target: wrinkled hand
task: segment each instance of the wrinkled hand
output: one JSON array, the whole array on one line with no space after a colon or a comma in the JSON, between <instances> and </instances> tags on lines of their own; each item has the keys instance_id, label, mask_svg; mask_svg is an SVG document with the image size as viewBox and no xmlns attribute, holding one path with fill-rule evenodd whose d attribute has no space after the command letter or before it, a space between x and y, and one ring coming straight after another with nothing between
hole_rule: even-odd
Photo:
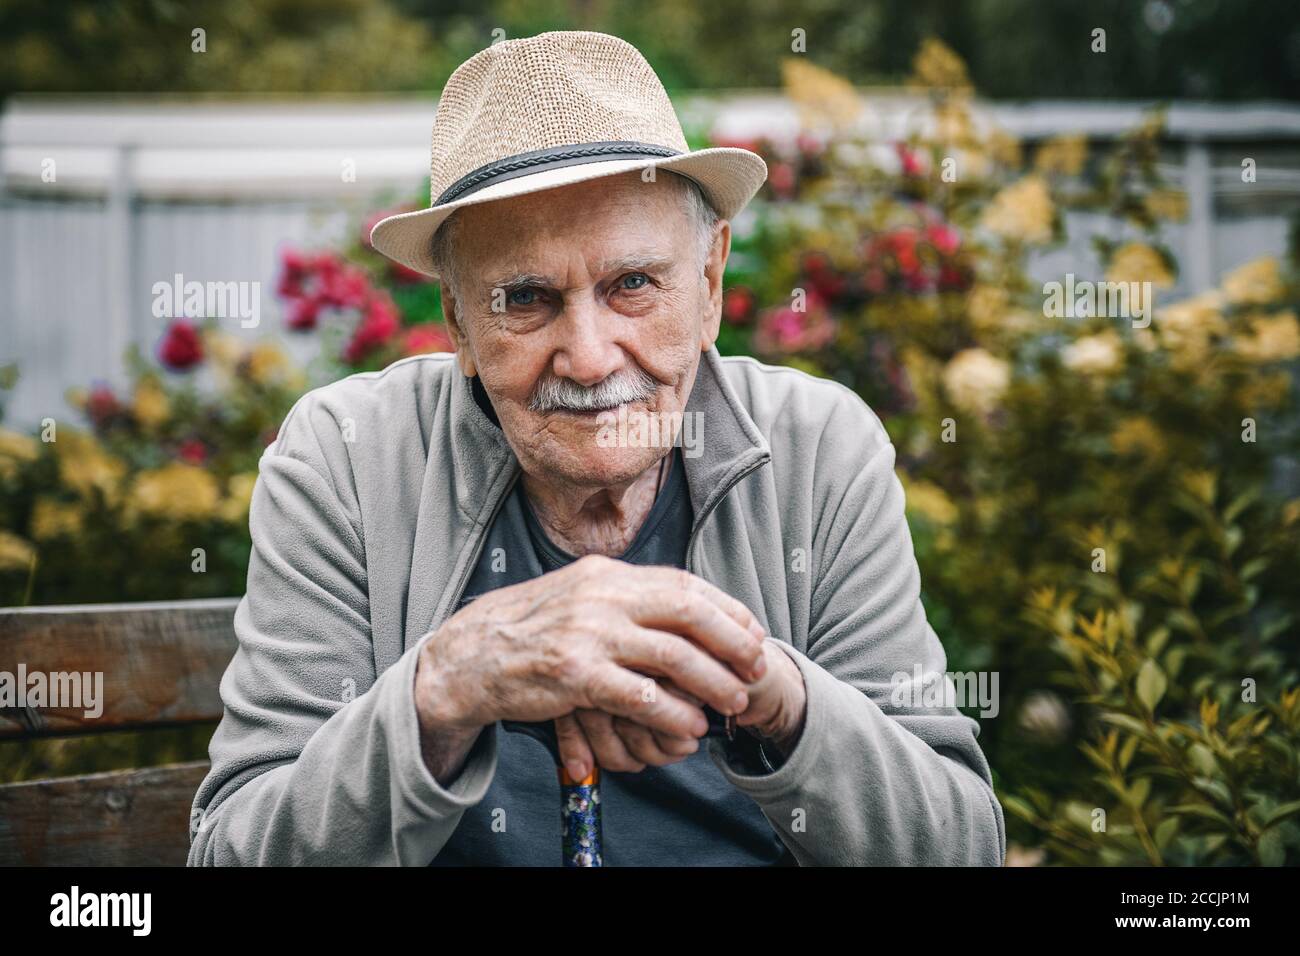
<instances>
[{"instance_id":1,"label":"wrinkled hand","mask_svg":"<svg viewBox=\"0 0 1300 956\"><path fill-rule=\"evenodd\" d=\"M581 780L595 765L609 771L638 772L649 766L665 766L679 761L699 750L698 738L674 736L599 710L581 709L555 720L561 756L570 775ZM750 705L737 716L737 725L751 730L787 757L793 750L801 734L806 713L806 688L797 664L771 639L763 640L763 655L750 673L755 678L745 686ZM671 683L660 683L657 688L698 707L702 701ZM752 631L761 635L761 629L754 621Z\"/></svg>"},{"instance_id":2,"label":"wrinkled hand","mask_svg":"<svg viewBox=\"0 0 1300 956\"><path fill-rule=\"evenodd\" d=\"M745 605L696 576L673 568L638 566L591 555L530 581L486 593L452 616L425 645L416 671L416 704L423 744L441 735L471 733L498 720L538 721L596 710L640 729L620 725L645 753L647 738L662 742L656 758L670 757L707 732L707 720L698 702L706 702L722 714L742 714L751 706L745 681L761 681L765 654L760 630ZM666 684L680 692L662 692Z\"/></svg>"}]
</instances>

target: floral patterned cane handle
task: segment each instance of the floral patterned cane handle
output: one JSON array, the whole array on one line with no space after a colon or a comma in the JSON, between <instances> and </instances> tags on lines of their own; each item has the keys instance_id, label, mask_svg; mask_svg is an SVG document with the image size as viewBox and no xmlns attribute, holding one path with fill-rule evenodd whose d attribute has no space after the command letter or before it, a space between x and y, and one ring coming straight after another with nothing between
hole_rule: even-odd
<instances>
[{"instance_id":1,"label":"floral patterned cane handle","mask_svg":"<svg viewBox=\"0 0 1300 956\"><path fill-rule=\"evenodd\" d=\"M599 768L594 768L592 772L581 780L574 780L562 765L558 770L561 793L562 841L563 865L567 867L603 867L603 859L599 775Z\"/></svg>"}]
</instances>

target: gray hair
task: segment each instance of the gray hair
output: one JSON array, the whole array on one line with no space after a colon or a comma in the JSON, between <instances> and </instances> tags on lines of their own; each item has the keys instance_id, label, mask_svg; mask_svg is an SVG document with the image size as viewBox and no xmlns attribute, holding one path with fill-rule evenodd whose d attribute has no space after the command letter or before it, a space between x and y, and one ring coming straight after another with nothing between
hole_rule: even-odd
<instances>
[{"instance_id":1,"label":"gray hair","mask_svg":"<svg viewBox=\"0 0 1300 956\"><path fill-rule=\"evenodd\" d=\"M711 243L712 234L719 220L718 214L696 181L681 174L673 173L667 177L679 191L689 219L695 226L699 267L702 271ZM454 291L460 288L458 265L454 254L455 236L458 229L457 210L442 223L431 239L430 256L436 272Z\"/></svg>"}]
</instances>

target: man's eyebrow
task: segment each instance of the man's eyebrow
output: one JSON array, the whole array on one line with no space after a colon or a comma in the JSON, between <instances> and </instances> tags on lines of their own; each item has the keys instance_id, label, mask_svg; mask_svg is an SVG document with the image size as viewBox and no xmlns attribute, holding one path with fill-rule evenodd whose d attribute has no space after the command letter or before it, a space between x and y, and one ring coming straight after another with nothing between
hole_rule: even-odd
<instances>
[{"instance_id":1,"label":"man's eyebrow","mask_svg":"<svg viewBox=\"0 0 1300 956\"><path fill-rule=\"evenodd\" d=\"M632 254L615 258L598 264L597 271L603 274L618 271L634 271L664 268L672 265L676 259L670 256L654 254Z\"/></svg>"},{"instance_id":2,"label":"man's eyebrow","mask_svg":"<svg viewBox=\"0 0 1300 956\"><path fill-rule=\"evenodd\" d=\"M488 282L489 288L495 289L500 288L508 294L514 291L535 287L549 288L553 286L553 278L532 273L509 273Z\"/></svg>"},{"instance_id":3,"label":"man's eyebrow","mask_svg":"<svg viewBox=\"0 0 1300 956\"><path fill-rule=\"evenodd\" d=\"M601 274L625 271L642 271L660 269L671 266L676 260L671 256L652 254L632 254L619 257L599 263L596 270ZM495 279L488 282L488 287L503 289L507 293L532 287L553 288L558 284L555 278L535 273L511 273L502 273Z\"/></svg>"}]
</instances>

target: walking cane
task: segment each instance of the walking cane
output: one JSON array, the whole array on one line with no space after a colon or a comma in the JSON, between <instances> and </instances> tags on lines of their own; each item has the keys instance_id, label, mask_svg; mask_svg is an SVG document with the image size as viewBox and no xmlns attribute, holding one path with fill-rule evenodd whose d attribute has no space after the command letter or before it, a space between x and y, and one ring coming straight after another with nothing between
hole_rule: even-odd
<instances>
[{"instance_id":1,"label":"walking cane","mask_svg":"<svg viewBox=\"0 0 1300 956\"><path fill-rule=\"evenodd\" d=\"M562 866L567 867L603 867L603 842L600 789L600 769L596 767L584 778L576 780L569 774L561 759L553 721L528 722L506 720L501 723L506 730L525 734L540 742L547 749L556 765L560 793ZM704 709L709 724L708 737L718 736L734 739L736 730L735 717L723 717L707 705Z\"/></svg>"}]
</instances>

